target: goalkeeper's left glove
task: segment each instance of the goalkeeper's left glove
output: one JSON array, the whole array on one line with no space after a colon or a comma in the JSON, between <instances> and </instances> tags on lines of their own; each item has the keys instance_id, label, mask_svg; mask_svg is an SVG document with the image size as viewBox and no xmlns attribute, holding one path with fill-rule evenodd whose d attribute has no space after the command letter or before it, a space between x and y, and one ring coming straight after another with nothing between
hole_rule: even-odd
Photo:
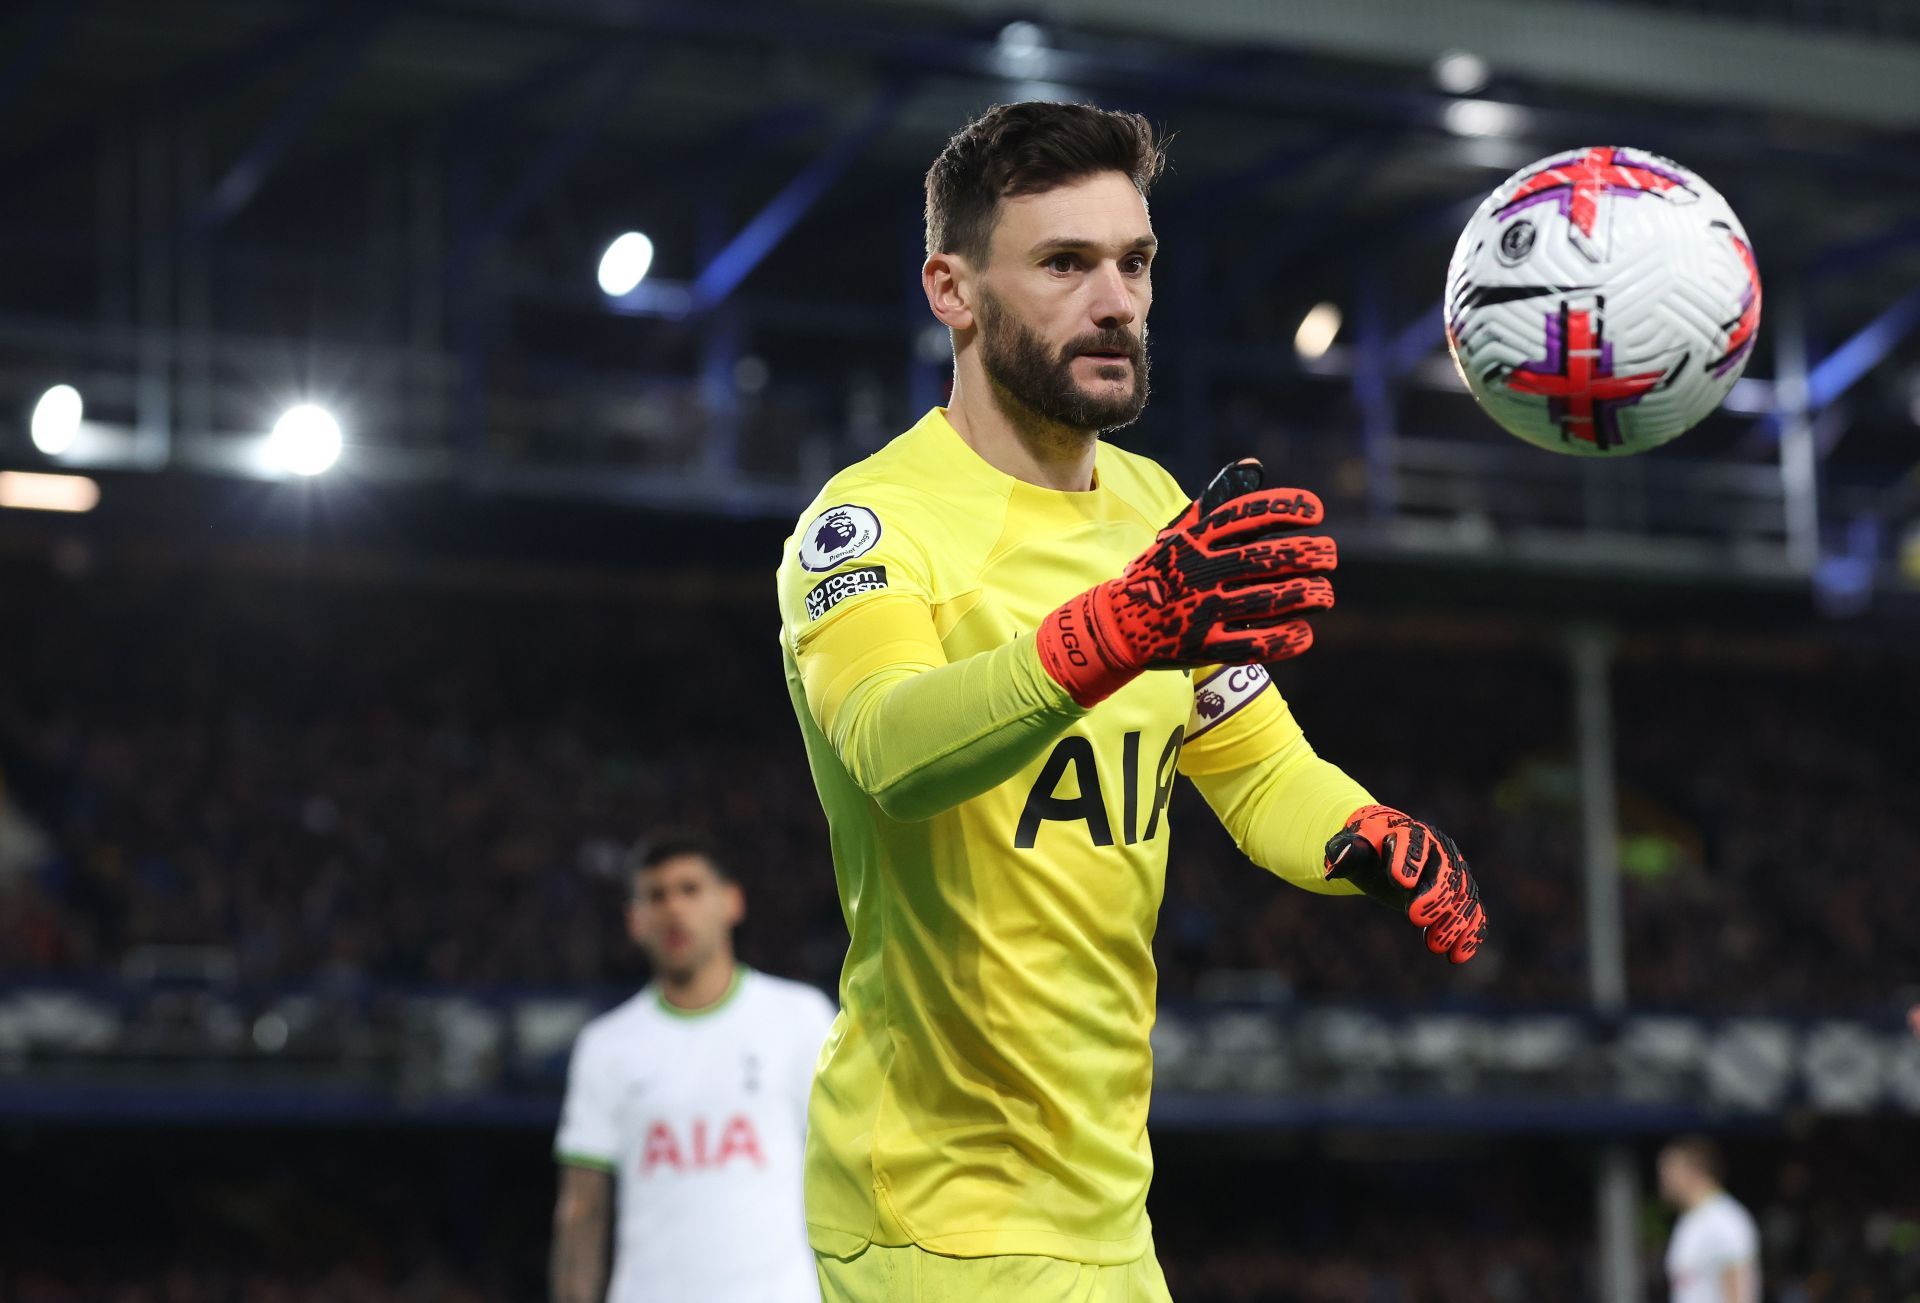
<instances>
[{"instance_id":1,"label":"goalkeeper's left glove","mask_svg":"<svg viewBox=\"0 0 1920 1303\"><path fill-rule=\"evenodd\" d=\"M1349 881L1367 895L1406 915L1411 922L1423 929L1428 950L1460 965L1474 956L1486 934L1487 921L1480 902L1479 891L1463 855L1451 839L1429 825L1388 807L1372 805L1356 810L1325 847L1324 879Z\"/></svg>"}]
</instances>

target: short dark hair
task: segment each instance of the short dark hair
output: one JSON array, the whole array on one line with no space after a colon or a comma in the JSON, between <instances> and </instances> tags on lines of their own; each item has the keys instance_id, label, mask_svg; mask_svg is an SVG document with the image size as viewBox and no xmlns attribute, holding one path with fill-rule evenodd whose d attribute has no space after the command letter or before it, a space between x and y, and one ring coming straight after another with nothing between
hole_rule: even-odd
<instances>
[{"instance_id":1,"label":"short dark hair","mask_svg":"<svg viewBox=\"0 0 1920 1303\"><path fill-rule=\"evenodd\" d=\"M1696 1134L1677 1137L1666 1146L1666 1151L1683 1158L1715 1182L1724 1180L1724 1162L1720 1146L1708 1137Z\"/></svg>"},{"instance_id":2,"label":"short dark hair","mask_svg":"<svg viewBox=\"0 0 1920 1303\"><path fill-rule=\"evenodd\" d=\"M984 264L1001 199L1038 193L1106 171L1125 173L1144 199L1166 164L1164 145L1144 116L1085 105L1039 102L994 105L962 128L949 141L925 176L927 253L958 252L979 266Z\"/></svg>"},{"instance_id":3,"label":"short dark hair","mask_svg":"<svg viewBox=\"0 0 1920 1303\"><path fill-rule=\"evenodd\" d=\"M631 879L672 859L691 856L705 860L719 878L730 883L737 880L711 840L697 832L683 829L669 829L639 840L628 856L628 874Z\"/></svg>"}]
</instances>

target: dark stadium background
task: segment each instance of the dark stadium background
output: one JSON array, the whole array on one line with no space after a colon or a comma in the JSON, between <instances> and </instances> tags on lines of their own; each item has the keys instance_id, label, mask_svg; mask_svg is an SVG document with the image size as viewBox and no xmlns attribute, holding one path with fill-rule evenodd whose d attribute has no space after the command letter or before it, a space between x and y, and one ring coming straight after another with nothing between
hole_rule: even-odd
<instances>
[{"instance_id":1,"label":"dark stadium background","mask_svg":"<svg viewBox=\"0 0 1920 1303\"><path fill-rule=\"evenodd\" d=\"M1247 452L1326 497L1343 555L1339 609L1282 683L1319 750L1458 836L1485 887L1496 929L1483 957L1456 973L1430 963L1383 915L1297 895L1240 861L1191 792L1181 797L1162 928L1154 1221L1182 1302L1664 1299L1650 1154L1679 1130L1714 1133L1763 1232L1772 1300L1920 1298L1920 1049L1904 1022L1920 991L1920 80L1920 10L1906 0L1351 0L1347 3L649 3L645 0L53 1L0 10L0 470L87 474L100 494L90 513L0 512L0 1301L509 1300L542 1298L556 1098L572 1031L646 977L617 925L619 849L658 822L695 823L723 838L745 875L748 961L830 987L843 943L823 831L779 674L771 577L782 535L815 486L942 398L942 351L917 290L919 176L950 130L995 100L1063 96L1142 111L1178 134L1159 190L1153 405L1121 438L1193 482ZM1454 381L1437 325L1441 276L1466 214L1510 170L1557 149L1604 142L1658 150L1701 172L1731 200L1757 246L1767 294L1761 345L1727 408L1673 446L1618 464L1558 459L1500 435ZM262 470L260 440L285 407L326 404L346 432L339 465L312 480ZM629 228L654 241L652 274L618 299L595 287L601 249ZM58 456L30 438L30 412L53 384L84 395L86 425ZM1331 348L1296 348L1295 329L1323 301L1342 314Z\"/></svg>"}]
</instances>

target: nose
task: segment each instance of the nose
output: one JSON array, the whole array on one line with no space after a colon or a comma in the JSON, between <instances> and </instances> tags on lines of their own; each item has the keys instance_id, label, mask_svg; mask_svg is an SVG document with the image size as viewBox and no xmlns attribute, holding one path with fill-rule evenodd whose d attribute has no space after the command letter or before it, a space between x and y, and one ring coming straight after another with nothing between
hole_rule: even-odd
<instances>
[{"instance_id":1,"label":"nose","mask_svg":"<svg viewBox=\"0 0 1920 1303\"><path fill-rule=\"evenodd\" d=\"M1138 309L1126 279L1115 262L1103 262L1093 278L1093 297L1088 307L1094 324L1099 329L1110 329L1130 325L1137 316Z\"/></svg>"}]
</instances>

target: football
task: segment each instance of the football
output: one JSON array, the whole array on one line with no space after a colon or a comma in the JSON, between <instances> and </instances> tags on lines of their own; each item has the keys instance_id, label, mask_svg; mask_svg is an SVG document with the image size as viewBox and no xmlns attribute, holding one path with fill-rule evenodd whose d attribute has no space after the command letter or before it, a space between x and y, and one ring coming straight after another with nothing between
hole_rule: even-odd
<instances>
[{"instance_id":1,"label":"football","mask_svg":"<svg viewBox=\"0 0 1920 1303\"><path fill-rule=\"evenodd\" d=\"M1574 455L1619 456L1658 447L1683 433L1716 408L1739 377L1753 348L1761 308L1761 286L1753 249L1739 220L1719 193L1687 168L1645 151L1603 145L1557 154L1515 172L1480 205L1462 233L1451 259L1444 296L1448 346L1461 376L1481 406L1506 430L1539 447Z\"/></svg>"}]
</instances>

